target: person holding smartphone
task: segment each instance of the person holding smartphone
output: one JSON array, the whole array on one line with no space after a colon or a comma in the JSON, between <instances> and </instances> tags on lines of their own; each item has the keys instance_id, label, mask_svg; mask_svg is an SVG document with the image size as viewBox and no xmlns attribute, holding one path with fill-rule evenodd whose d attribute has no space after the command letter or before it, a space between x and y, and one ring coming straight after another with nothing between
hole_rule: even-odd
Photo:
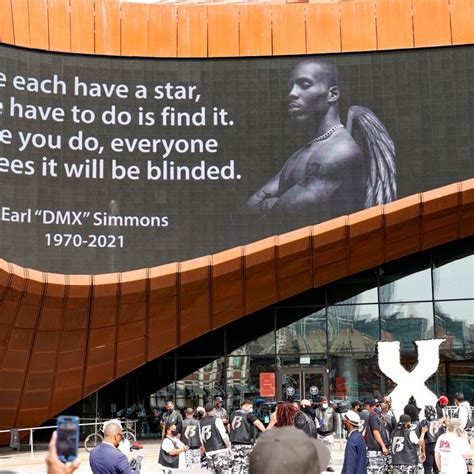
<instances>
[{"instance_id":1,"label":"person holding smartphone","mask_svg":"<svg viewBox=\"0 0 474 474\"><path fill-rule=\"evenodd\" d=\"M91 469L94 474L139 474L140 470L133 470L126 455L117 449L122 439L122 428L118 421L113 420L105 424L104 429L104 441L98 446L91 451L89 460Z\"/></svg>"},{"instance_id":2,"label":"person holding smartphone","mask_svg":"<svg viewBox=\"0 0 474 474\"><path fill-rule=\"evenodd\" d=\"M57 433L58 432L54 431L49 444L48 455L46 459L47 471L48 474L71 474L78 469L81 461L78 457L72 462L64 463L59 459L56 446L57 442Z\"/></svg>"}]
</instances>

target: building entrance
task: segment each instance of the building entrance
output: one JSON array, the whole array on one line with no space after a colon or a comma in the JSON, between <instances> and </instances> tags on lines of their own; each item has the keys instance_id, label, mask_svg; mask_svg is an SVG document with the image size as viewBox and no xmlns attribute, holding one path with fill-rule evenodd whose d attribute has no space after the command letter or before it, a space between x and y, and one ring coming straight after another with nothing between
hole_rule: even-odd
<instances>
[{"instance_id":1,"label":"building entrance","mask_svg":"<svg viewBox=\"0 0 474 474\"><path fill-rule=\"evenodd\" d=\"M319 397L328 393L328 377L327 370L322 367L313 368L300 367L298 368L284 368L279 370L278 375L278 392L277 394L278 400L289 401L305 399L314 400L319 399Z\"/></svg>"}]
</instances>

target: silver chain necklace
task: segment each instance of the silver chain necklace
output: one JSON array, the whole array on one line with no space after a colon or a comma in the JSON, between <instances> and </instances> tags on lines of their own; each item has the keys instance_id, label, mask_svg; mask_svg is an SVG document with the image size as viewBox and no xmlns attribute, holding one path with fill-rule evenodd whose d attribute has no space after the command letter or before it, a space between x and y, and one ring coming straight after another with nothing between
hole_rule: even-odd
<instances>
[{"instance_id":1,"label":"silver chain necklace","mask_svg":"<svg viewBox=\"0 0 474 474\"><path fill-rule=\"evenodd\" d=\"M344 125L340 123L341 124L338 124L329 129L328 131L321 135L315 138L308 143L308 145L313 144L311 143L322 141L326 139L332 135L335 131L341 128L344 128Z\"/></svg>"}]
</instances>

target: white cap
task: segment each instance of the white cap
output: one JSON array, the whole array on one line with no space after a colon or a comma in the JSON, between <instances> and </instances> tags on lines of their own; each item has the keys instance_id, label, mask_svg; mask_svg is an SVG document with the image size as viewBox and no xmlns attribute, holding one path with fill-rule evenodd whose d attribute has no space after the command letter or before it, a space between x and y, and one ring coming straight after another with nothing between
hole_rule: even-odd
<instances>
[{"instance_id":1,"label":"white cap","mask_svg":"<svg viewBox=\"0 0 474 474\"><path fill-rule=\"evenodd\" d=\"M343 414L343 420L348 422L357 427L360 425L360 417L355 411L351 410Z\"/></svg>"}]
</instances>

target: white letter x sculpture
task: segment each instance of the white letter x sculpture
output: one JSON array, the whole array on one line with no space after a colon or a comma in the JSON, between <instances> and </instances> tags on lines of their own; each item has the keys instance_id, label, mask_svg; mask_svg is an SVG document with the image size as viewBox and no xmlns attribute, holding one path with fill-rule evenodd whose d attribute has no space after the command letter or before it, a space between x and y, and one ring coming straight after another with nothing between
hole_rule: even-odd
<instances>
[{"instance_id":1,"label":"white letter x sculpture","mask_svg":"<svg viewBox=\"0 0 474 474\"><path fill-rule=\"evenodd\" d=\"M378 342L378 362L380 370L388 377L394 381L397 385L391 393L392 403L392 408L396 417L399 418L403 412L404 406L408 403L410 396L414 396L418 407L423 409L428 405L435 406L437 401L437 396L426 387L425 382L438 369L439 361L439 347L446 339L433 339L431 340L422 340L414 342L417 347L418 357L418 363L410 373L400 364L400 344L398 341L394 342Z\"/></svg>"}]
</instances>

